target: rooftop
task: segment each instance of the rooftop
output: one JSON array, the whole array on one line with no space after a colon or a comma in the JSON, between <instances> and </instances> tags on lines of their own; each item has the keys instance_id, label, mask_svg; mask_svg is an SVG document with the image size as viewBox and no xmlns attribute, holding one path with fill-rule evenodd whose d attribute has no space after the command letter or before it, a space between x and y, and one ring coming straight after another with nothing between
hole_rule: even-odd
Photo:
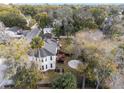
<instances>
[{"instance_id":1,"label":"rooftop","mask_svg":"<svg viewBox=\"0 0 124 93\"><path fill-rule=\"evenodd\" d=\"M44 47L40 49L40 52L39 51L35 51L34 55L35 57L39 57L39 52L40 54L40 58L41 57L51 56L56 55L57 49L57 42L53 39L47 39L46 38Z\"/></svg>"},{"instance_id":2,"label":"rooftop","mask_svg":"<svg viewBox=\"0 0 124 93\"><path fill-rule=\"evenodd\" d=\"M29 31L26 36L26 38L30 43L34 37L40 34L40 29L36 28L33 28L30 33Z\"/></svg>"}]
</instances>

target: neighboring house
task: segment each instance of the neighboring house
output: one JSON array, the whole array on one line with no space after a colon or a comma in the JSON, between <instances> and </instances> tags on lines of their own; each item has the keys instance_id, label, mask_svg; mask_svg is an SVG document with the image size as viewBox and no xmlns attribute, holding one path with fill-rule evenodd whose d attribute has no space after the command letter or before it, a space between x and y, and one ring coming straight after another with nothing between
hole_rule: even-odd
<instances>
[{"instance_id":1,"label":"neighboring house","mask_svg":"<svg viewBox=\"0 0 124 93\"><path fill-rule=\"evenodd\" d=\"M18 39L24 36L22 35L18 35L11 31L5 31L5 34L12 38L18 38Z\"/></svg>"},{"instance_id":2,"label":"neighboring house","mask_svg":"<svg viewBox=\"0 0 124 93\"><path fill-rule=\"evenodd\" d=\"M55 25L61 26L62 24L62 20L54 19L53 24L53 26L57 26Z\"/></svg>"},{"instance_id":3,"label":"neighboring house","mask_svg":"<svg viewBox=\"0 0 124 93\"><path fill-rule=\"evenodd\" d=\"M54 28L44 28L43 31L44 34L49 33L51 33L53 29Z\"/></svg>"},{"instance_id":4,"label":"neighboring house","mask_svg":"<svg viewBox=\"0 0 124 93\"><path fill-rule=\"evenodd\" d=\"M5 34L11 37L11 38L15 38L19 39L19 38L23 37L22 31L23 30L17 27L12 27L10 28L6 28L5 30Z\"/></svg>"},{"instance_id":5,"label":"neighboring house","mask_svg":"<svg viewBox=\"0 0 124 93\"><path fill-rule=\"evenodd\" d=\"M105 22L104 20L105 25L107 25L111 26L113 22L113 18L112 17L109 17L105 18Z\"/></svg>"}]
</instances>

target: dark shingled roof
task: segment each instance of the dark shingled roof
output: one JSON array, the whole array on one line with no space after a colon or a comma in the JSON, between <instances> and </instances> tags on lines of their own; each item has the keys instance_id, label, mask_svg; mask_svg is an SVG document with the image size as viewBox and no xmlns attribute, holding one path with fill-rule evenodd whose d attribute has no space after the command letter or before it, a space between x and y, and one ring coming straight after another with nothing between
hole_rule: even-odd
<instances>
[{"instance_id":1,"label":"dark shingled roof","mask_svg":"<svg viewBox=\"0 0 124 93\"><path fill-rule=\"evenodd\" d=\"M40 57L53 56L55 54L53 54L47 50L43 48L42 48L38 51L36 51L34 55L35 57L39 57L39 51L40 51Z\"/></svg>"},{"instance_id":2,"label":"dark shingled roof","mask_svg":"<svg viewBox=\"0 0 124 93\"><path fill-rule=\"evenodd\" d=\"M45 42L44 48L53 54L56 54L57 42L53 39L46 39Z\"/></svg>"},{"instance_id":3,"label":"dark shingled roof","mask_svg":"<svg viewBox=\"0 0 124 93\"><path fill-rule=\"evenodd\" d=\"M48 33L45 34L40 36L40 38L41 36L43 40L44 38L45 43L44 47L39 50L40 52L40 56L43 57L49 56L56 55L57 49L57 44L56 40L52 39L52 34ZM30 43L34 37L39 35L40 34L40 30L38 28L34 28L33 30L26 35L26 38ZM35 57L39 57L39 52L37 51L35 51L34 54Z\"/></svg>"},{"instance_id":4,"label":"dark shingled roof","mask_svg":"<svg viewBox=\"0 0 124 93\"><path fill-rule=\"evenodd\" d=\"M26 38L30 43L34 37L40 34L40 30L37 28L35 28L30 31L32 32L27 33Z\"/></svg>"},{"instance_id":5,"label":"dark shingled roof","mask_svg":"<svg viewBox=\"0 0 124 93\"><path fill-rule=\"evenodd\" d=\"M56 52L57 46L57 42L53 39L47 39L46 41L45 39L45 44L43 48L40 49L40 57L44 57L49 56L56 55L57 50ZM39 52L37 51L35 51L34 55L36 56L34 57L39 57Z\"/></svg>"}]
</instances>

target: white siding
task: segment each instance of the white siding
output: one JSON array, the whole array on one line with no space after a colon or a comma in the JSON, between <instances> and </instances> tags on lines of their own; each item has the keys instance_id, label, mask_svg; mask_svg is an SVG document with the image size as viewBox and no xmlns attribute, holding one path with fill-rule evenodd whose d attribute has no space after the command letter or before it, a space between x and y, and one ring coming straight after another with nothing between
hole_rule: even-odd
<instances>
[{"instance_id":1,"label":"white siding","mask_svg":"<svg viewBox=\"0 0 124 93\"><path fill-rule=\"evenodd\" d=\"M37 64L40 66L38 68L41 70L42 68L42 66L44 66L44 70L42 70L42 71L53 70L56 68L56 56L52 56L49 56L41 58L29 57L30 61L34 61L38 63ZM52 63L52 67L51 69L51 65ZM52 57L52 61L51 58L51 57ZM46 67L47 64L47 69ZM42 61L43 59L43 63ZM36 61L36 59L37 59L37 60Z\"/></svg>"}]
</instances>

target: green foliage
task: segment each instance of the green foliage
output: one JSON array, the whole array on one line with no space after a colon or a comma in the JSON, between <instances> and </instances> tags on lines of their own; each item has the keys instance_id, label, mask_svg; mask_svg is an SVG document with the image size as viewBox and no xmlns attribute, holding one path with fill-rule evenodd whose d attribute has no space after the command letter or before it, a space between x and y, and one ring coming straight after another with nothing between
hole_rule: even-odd
<instances>
[{"instance_id":1,"label":"green foliage","mask_svg":"<svg viewBox=\"0 0 124 93\"><path fill-rule=\"evenodd\" d=\"M7 70L5 74L6 79L7 78L11 78L12 75L16 73L16 68L21 65L23 65L29 61L28 55L27 52L28 52L30 47L28 42L24 39L19 39L21 40L13 39L15 40L11 40L10 43L5 45L1 44L0 47L0 57L2 57L6 58L6 60L5 64L9 65L8 66Z\"/></svg>"},{"instance_id":2,"label":"green foliage","mask_svg":"<svg viewBox=\"0 0 124 93\"><path fill-rule=\"evenodd\" d=\"M28 59L27 61L28 57L27 53L30 47L28 43L25 39L19 39L21 40L14 39L16 40L11 40L9 44L4 45L2 44L1 43L0 48L1 52L0 50L0 56L2 56L9 59L9 58L13 60L15 60L15 62L17 62L21 60L22 61L24 61L20 63L22 63L28 61ZM9 61L10 63L12 62L10 61Z\"/></svg>"},{"instance_id":3,"label":"green foliage","mask_svg":"<svg viewBox=\"0 0 124 93\"><path fill-rule=\"evenodd\" d=\"M96 23L91 19L84 19L84 21L82 23L83 28L96 29L98 27Z\"/></svg>"},{"instance_id":4,"label":"green foliage","mask_svg":"<svg viewBox=\"0 0 124 93\"><path fill-rule=\"evenodd\" d=\"M96 23L100 28L104 20L107 15L106 11L104 9L100 8L91 8L90 10L92 14L93 18L94 17Z\"/></svg>"},{"instance_id":5,"label":"green foliage","mask_svg":"<svg viewBox=\"0 0 124 93\"><path fill-rule=\"evenodd\" d=\"M118 7L114 8L115 7L111 8L110 15L114 15L118 14L118 9L116 8Z\"/></svg>"},{"instance_id":6,"label":"green foliage","mask_svg":"<svg viewBox=\"0 0 124 93\"><path fill-rule=\"evenodd\" d=\"M16 13L8 12L0 12L0 21L1 21L6 25L4 26L10 27L17 26L23 28L25 28L27 23L23 16L20 15Z\"/></svg>"},{"instance_id":7,"label":"green foliage","mask_svg":"<svg viewBox=\"0 0 124 93\"><path fill-rule=\"evenodd\" d=\"M122 44L118 47L121 48L124 50L124 44Z\"/></svg>"},{"instance_id":8,"label":"green foliage","mask_svg":"<svg viewBox=\"0 0 124 93\"><path fill-rule=\"evenodd\" d=\"M37 36L38 37L35 37L32 39L31 46L32 49L36 49L37 48L38 49L43 47L44 46L44 42L41 38Z\"/></svg>"},{"instance_id":9,"label":"green foliage","mask_svg":"<svg viewBox=\"0 0 124 93\"><path fill-rule=\"evenodd\" d=\"M119 27L113 24L112 26L106 26L105 29L106 31L103 33L107 36L105 37L114 38L120 36L122 33Z\"/></svg>"},{"instance_id":10,"label":"green foliage","mask_svg":"<svg viewBox=\"0 0 124 93\"><path fill-rule=\"evenodd\" d=\"M101 86L104 84L105 84L105 82L107 79L112 77L112 76L116 71L116 64L112 62L114 61L110 59L105 57L106 56L102 56L104 55L96 48L90 49L92 48L88 49L89 48L83 50L81 55L79 57L83 63L83 67L82 65L78 70L80 73L85 74L88 79L92 81L93 80L99 81Z\"/></svg>"},{"instance_id":11,"label":"green foliage","mask_svg":"<svg viewBox=\"0 0 124 93\"><path fill-rule=\"evenodd\" d=\"M12 7L8 5L0 5L0 12L8 12L15 13L19 14L20 12L16 7Z\"/></svg>"},{"instance_id":12,"label":"green foliage","mask_svg":"<svg viewBox=\"0 0 124 93\"><path fill-rule=\"evenodd\" d=\"M44 40L41 40L43 39L37 36L33 38L31 42L31 48L38 51L39 53L39 58L40 56L40 50L39 49L43 47L45 43Z\"/></svg>"},{"instance_id":13,"label":"green foliage","mask_svg":"<svg viewBox=\"0 0 124 93\"><path fill-rule=\"evenodd\" d=\"M74 45L71 38L65 38L67 39L62 39L61 38L60 43L62 46L61 47L61 51L62 51L69 54L74 54Z\"/></svg>"},{"instance_id":14,"label":"green foliage","mask_svg":"<svg viewBox=\"0 0 124 93\"><path fill-rule=\"evenodd\" d=\"M61 35L61 31L60 27L56 26L55 27L53 31L54 35L59 38Z\"/></svg>"},{"instance_id":15,"label":"green foliage","mask_svg":"<svg viewBox=\"0 0 124 93\"><path fill-rule=\"evenodd\" d=\"M6 25L4 26L10 27L17 26L23 28L25 28L27 23L25 17L24 19L24 15L23 17L20 12L16 7L6 6L0 6L0 21L1 21Z\"/></svg>"},{"instance_id":16,"label":"green foliage","mask_svg":"<svg viewBox=\"0 0 124 93\"><path fill-rule=\"evenodd\" d=\"M33 17L36 15L37 11L36 7L35 7L31 5L22 5L20 6L19 7L19 8L24 15L29 15Z\"/></svg>"},{"instance_id":17,"label":"green foliage","mask_svg":"<svg viewBox=\"0 0 124 93\"><path fill-rule=\"evenodd\" d=\"M48 15L45 13L40 13L36 15L35 18L37 22L38 23L40 28L42 28L42 29L50 24L50 20Z\"/></svg>"},{"instance_id":18,"label":"green foliage","mask_svg":"<svg viewBox=\"0 0 124 93\"><path fill-rule=\"evenodd\" d=\"M33 89L31 88L37 88L37 84L39 80L40 81L42 79L41 75L42 76L40 72L37 68L35 64L31 64L33 65L29 68L23 67L18 67L17 70L18 70L16 74L14 75L13 79L15 84L15 88L22 89L31 89L29 88Z\"/></svg>"},{"instance_id":19,"label":"green foliage","mask_svg":"<svg viewBox=\"0 0 124 93\"><path fill-rule=\"evenodd\" d=\"M58 89L73 89L77 87L77 83L76 79L74 75L70 73L65 73L65 74L57 77L52 83L52 87Z\"/></svg>"}]
</instances>

